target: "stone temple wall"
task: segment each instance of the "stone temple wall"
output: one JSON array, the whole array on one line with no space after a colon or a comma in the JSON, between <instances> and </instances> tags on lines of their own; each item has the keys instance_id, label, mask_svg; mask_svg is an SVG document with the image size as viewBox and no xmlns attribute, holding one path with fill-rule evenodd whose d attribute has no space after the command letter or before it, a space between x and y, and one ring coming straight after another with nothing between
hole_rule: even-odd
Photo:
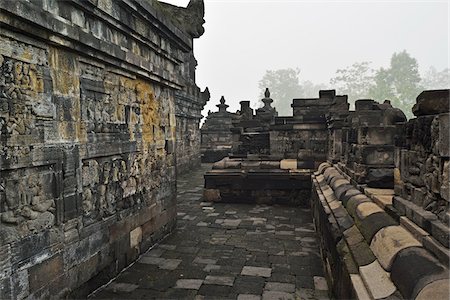
<instances>
[{"instance_id":1,"label":"stone temple wall","mask_svg":"<svg viewBox=\"0 0 450 300\"><path fill-rule=\"evenodd\" d=\"M200 166L201 160L200 142L201 136L199 125L202 118L201 112L204 106L210 97L207 87L202 93L195 83L195 73L193 72L197 63L192 52L184 53L188 67L183 68L184 72L183 81L183 89L176 92L175 97L176 133L177 171L178 175ZM192 70L191 74L186 70Z\"/></svg>"},{"instance_id":2,"label":"stone temple wall","mask_svg":"<svg viewBox=\"0 0 450 300\"><path fill-rule=\"evenodd\" d=\"M0 161L0 299L42 298L70 296L82 297L115 275L174 227L176 216L176 139L190 131L192 143L183 146L182 151L199 157L198 144L200 137L197 129L201 109L208 97L203 96L195 84L192 39L203 34L203 1L193 1L184 9L146 0L108 0L42 1L0 1ZM180 118L179 111L184 111L184 119Z\"/></svg>"},{"instance_id":3,"label":"stone temple wall","mask_svg":"<svg viewBox=\"0 0 450 300\"><path fill-rule=\"evenodd\" d=\"M329 133L329 144L328 161L321 164L312 177L313 185L311 204L316 226L321 242L321 252L329 285L335 298L382 299L448 299L450 295L449 270L450 255L448 250L450 233L449 222L448 180L449 138L449 90L424 91L419 95L413 111L417 117L406 122L404 114L386 102L382 104L369 100L356 101L356 112L338 113L330 112L327 117Z\"/></svg>"}]
</instances>

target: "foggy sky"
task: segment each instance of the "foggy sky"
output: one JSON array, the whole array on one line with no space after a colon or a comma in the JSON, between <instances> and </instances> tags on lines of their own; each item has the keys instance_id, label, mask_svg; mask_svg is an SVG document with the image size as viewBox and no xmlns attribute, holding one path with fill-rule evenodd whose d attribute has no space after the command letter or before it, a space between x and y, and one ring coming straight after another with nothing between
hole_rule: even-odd
<instances>
[{"instance_id":1,"label":"foggy sky","mask_svg":"<svg viewBox=\"0 0 450 300\"><path fill-rule=\"evenodd\" d=\"M424 73L430 66L435 66L439 71L449 67L449 1L347 1L251 0L240 1L234 0L205 0L205 34L194 42L194 53L198 62L196 77L197 83L202 89L208 86L211 94L211 99L204 109L204 116L208 110L216 111L220 96L224 95L230 111L236 111L239 107L239 101L250 100L253 108L258 107L259 95L258 83L267 69L300 68L300 80L309 80L317 84L322 83L333 89L329 82L338 68L349 66L355 62L372 61L372 68L388 67L392 53L407 50L410 55L418 60L420 73ZM186 6L189 0L163 0L167 2L180 6Z\"/></svg>"}]
</instances>

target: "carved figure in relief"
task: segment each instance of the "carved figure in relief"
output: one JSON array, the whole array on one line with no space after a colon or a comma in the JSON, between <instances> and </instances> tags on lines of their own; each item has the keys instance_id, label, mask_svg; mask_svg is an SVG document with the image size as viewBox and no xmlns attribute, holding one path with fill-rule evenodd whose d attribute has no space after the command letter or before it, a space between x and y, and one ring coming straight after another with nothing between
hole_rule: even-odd
<instances>
[{"instance_id":1,"label":"carved figure in relief","mask_svg":"<svg viewBox=\"0 0 450 300\"><path fill-rule=\"evenodd\" d=\"M2 222L14 225L18 225L19 232L23 235L27 233L39 230L45 227L51 226L54 222L54 217L53 213L55 209L54 199L50 198L47 198L43 189L42 178L38 175L33 175L27 176L29 177L9 181L6 183L5 206L5 210L1 215L1 220Z\"/></svg>"}]
</instances>

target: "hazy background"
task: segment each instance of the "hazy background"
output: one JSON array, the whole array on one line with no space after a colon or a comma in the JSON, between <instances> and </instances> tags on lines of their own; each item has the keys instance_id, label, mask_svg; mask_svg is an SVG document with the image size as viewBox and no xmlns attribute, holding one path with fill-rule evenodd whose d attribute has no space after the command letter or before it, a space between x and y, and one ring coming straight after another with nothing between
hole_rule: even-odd
<instances>
[{"instance_id":1,"label":"hazy background","mask_svg":"<svg viewBox=\"0 0 450 300\"><path fill-rule=\"evenodd\" d=\"M410 56L416 59L421 75L426 73L432 65L438 72L449 67L449 1L321 1L279 0L275 1L253 0L236 1L232 0L205 0L205 34L194 42L194 52L198 62L197 73L197 83L202 89L208 86L211 94L211 101L205 106L204 115L209 110L216 111L220 96L224 95L231 111L236 111L239 107L239 101L250 100L253 108L258 107L261 92L258 83L268 70L274 70L292 68L301 70L298 76L300 81L308 81L329 88L335 88L329 81L336 76L336 71L350 66L356 62L371 62L372 69L388 68L393 54L406 50ZM163 0L179 6L186 6L189 0ZM310 97L317 97L316 93L309 91Z\"/></svg>"}]
</instances>

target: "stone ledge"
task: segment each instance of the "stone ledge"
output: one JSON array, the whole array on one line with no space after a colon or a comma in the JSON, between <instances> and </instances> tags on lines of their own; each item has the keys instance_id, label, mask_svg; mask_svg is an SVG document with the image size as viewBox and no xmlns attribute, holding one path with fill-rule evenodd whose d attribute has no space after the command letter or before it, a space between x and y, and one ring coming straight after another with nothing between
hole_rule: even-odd
<instances>
[{"instance_id":1,"label":"stone ledge","mask_svg":"<svg viewBox=\"0 0 450 300\"><path fill-rule=\"evenodd\" d=\"M373 201L382 197L392 197L393 190L363 189L360 193L357 188L347 187L342 191L338 189L348 183L343 181L345 175L329 163L322 163L313 176L313 195L318 195L312 199L322 199L319 203L324 206L323 211L330 215L329 221L335 220L336 225L341 233L334 234L345 242L354 262L358 265L362 280L371 298L400 297L409 298L423 290L422 295L427 295L431 292L430 285L436 286L436 293L442 293L446 284L442 280L445 269L448 277L448 271L430 252L439 257L441 261L449 258L445 254L424 230L417 228L405 217L399 218L402 226L386 212L392 205L383 201ZM441 271L419 271L414 280L406 282L405 278L400 275L402 273L415 271L413 262L403 263L405 255L411 251L416 251L411 249L417 249L420 253L414 256L418 259L422 258L428 260L424 265ZM346 213L354 221L354 225L343 231L338 220ZM365 252L374 255L373 260L360 255ZM376 269L380 276L375 276L373 272L364 272L369 269ZM361 286L353 287L354 291ZM355 294L365 294L361 291ZM390 274L391 269L394 273Z\"/></svg>"},{"instance_id":2,"label":"stone ledge","mask_svg":"<svg viewBox=\"0 0 450 300\"><path fill-rule=\"evenodd\" d=\"M418 226L427 232L437 241L444 247L448 248L448 242L450 234L450 228L438 220L436 215L428 211L427 211L413 203L402 198L396 195L393 199L393 203L398 212L399 216L405 216L412 221Z\"/></svg>"}]
</instances>

